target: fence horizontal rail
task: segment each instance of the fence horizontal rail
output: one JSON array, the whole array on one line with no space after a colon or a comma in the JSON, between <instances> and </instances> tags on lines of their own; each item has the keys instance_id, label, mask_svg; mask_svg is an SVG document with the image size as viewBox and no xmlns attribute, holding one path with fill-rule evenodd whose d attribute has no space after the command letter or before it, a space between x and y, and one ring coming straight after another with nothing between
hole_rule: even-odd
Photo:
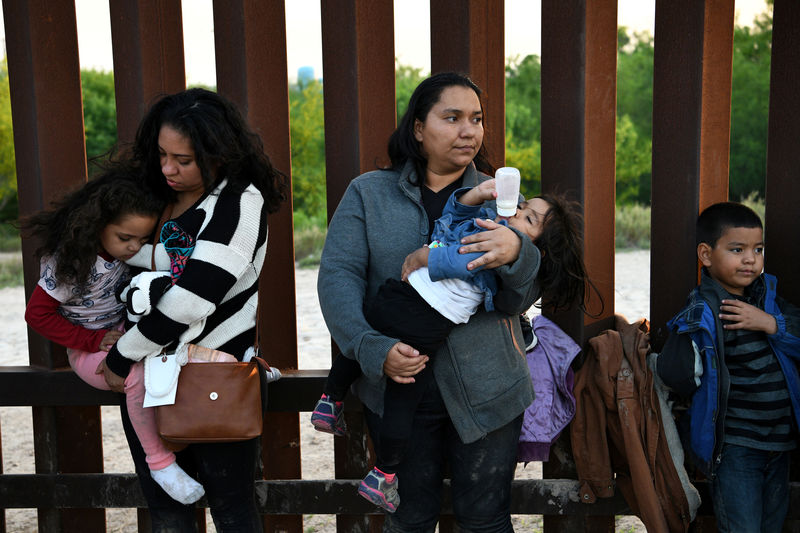
<instances>
[{"instance_id":1,"label":"fence horizontal rail","mask_svg":"<svg viewBox=\"0 0 800 533\"><path fill-rule=\"evenodd\" d=\"M0 366L0 406L63 406L116 405L120 404L120 395L114 392L98 390L86 384L70 369L49 370L41 367L31 366ZM312 411L321 393L328 370L282 370L283 378L269 385L268 410L278 412Z\"/></svg>"},{"instance_id":2,"label":"fence horizontal rail","mask_svg":"<svg viewBox=\"0 0 800 533\"><path fill-rule=\"evenodd\" d=\"M134 474L0 474L0 508L122 508L147 506ZM357 490L360 480L272 480L256 482L256 498L260 513L267 514L378 514L377 508L359 496ZM630 509L620 495L589 505L580 503L578 495L578 482L574 480L552 479L548 480L514 480L512 488L512 514L583 515L613 515L630 514ZM443 514L452 514L449 485L447 479ZM208 505L204 497L197 503L200 508Z\"/></svg>"}]
</instances>

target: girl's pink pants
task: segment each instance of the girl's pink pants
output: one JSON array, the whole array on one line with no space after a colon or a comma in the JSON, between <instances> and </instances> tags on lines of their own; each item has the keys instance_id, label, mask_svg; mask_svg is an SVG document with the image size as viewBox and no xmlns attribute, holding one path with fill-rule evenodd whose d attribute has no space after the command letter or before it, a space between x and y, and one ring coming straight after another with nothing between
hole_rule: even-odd
<instances>
[{"instance_id":1,"label":"girl's pink pants","mask_svg":"<svg viewBox=\"0 0 800 533\"><path fill-rule=\"evenodd\" d=\"M154 408L143 408L143 402L145 394L143 361L132 365L130 372L124 383L127 408L131 422L146 455L146 460L151 470L160 470L175 462L175 455L165 447L157 432ZM74 350L68 350L68 354L70 365L79 377L93 387L103 390L110 390L102 374L97 374L96 370L101 361L106 357L107 353L103 351L91 353Z\"/></svg>"}]
</instances>

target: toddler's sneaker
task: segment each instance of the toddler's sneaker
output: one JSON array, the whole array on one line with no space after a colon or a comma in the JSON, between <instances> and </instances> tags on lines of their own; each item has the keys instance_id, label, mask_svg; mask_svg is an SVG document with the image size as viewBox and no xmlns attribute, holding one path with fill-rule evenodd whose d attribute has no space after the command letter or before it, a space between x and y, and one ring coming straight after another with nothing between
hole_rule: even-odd
<instances>
[{"instance_id":1,"label":"toddler's sneaker","mask_svg":"<svg viewBox=\"0 0 800 533\"><path fill-rule=\"evenodd\" d=\"M390 513L394 513L399 505L400 501L398 490L398 482L396 474L386 474L374 467L361 482L358 491L360 495L374 504L384 509Z\"/></svg>"},{"instance_id":2,"label":"toddler's sneaker","mask_svg":"<svg viewBox=\"0 0 800 533\"><path fill-rule=\"evenodd\" d=\"M311 417L311 422L316 430L340 436L345 435L346 429L346 425L343 414L344 403L334 401L324 393L317 403Z\"/></svg>"}]
</instances>

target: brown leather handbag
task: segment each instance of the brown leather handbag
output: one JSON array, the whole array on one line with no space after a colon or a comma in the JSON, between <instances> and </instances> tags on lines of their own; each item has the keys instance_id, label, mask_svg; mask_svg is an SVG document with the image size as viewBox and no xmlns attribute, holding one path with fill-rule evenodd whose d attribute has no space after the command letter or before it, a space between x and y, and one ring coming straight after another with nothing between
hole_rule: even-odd
<instances>
[{"instance_id":1,"label":"brown leather handbag","mask_svg":"<svg viewBox=\"0 0 800 533\"><path fill-rule=\"evenodd\" d=\"M179 376L175 404L156 406L156 421L160 436L168 442L180 444L242 441L260 436L263 428L262 404L261 363L254 360L248 363L216 362L188 363L182 367Z\"/></svg>"},{"instance_id":2,"label":"brown leather handbag","mask_svg":"<svg viewBox=\"0 0 800 533\"><path fill-rule=\"evenodd\" d=\"M179 449L185 444L231 442L253 439L261 435L263 427L263 412L266 408L267 388L266 372L271 370L266 361L256 356L249 362L212 362L220 358L237 359L229 354L196 345L188 345L189 357L204 360L204 362L186 363L180 370L174 404L156 406L156 424L161 438L166 441L170 448ZM156 235L160 234L160 229L171 214L170 205L161 216ZM258 354L258 329L257 325L253 353ZM154 240L151 268L155 270L154 253L157 236Z\"/></svg>"}]
</instances>

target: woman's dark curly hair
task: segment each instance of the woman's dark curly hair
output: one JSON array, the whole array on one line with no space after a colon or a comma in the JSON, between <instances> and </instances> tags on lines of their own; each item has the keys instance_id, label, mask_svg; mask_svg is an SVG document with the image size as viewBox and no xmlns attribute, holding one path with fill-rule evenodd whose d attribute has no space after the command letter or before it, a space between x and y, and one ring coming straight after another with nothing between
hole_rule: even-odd
<instances>
[{"instance_id":1,"label":"woman's dark curly hair","mask_svg":"<svg viewBox=\"0 0 800 533\"><path fill-rule=\"evenodd\" d=\"M554 312L567 310L576 306L586 313L585 302L587 287L590 287L600 296L597 290L589 278L583 259L583 219L580 204L568 199L564 194L543 194L538 197L550 204L542 225L542 232L535 242L542 254L541 264L538 275L538 279L543 292L541 303L537 306L551 308Z\"/></svg>"},{"instance_id":2,"label":"woman's dark curly hair","mask_svg":"<svg viewBox=\"0 0 800 533\"><path fill-rule=\"evenodd\" d=\"M414 185L420 185L424 180L426 175L427 161L414 134L415 121L418 120L424 123L432 107L439 102L442 92L447 88L457 86L469 88L475 92L480 103L481 91L469 77L455 72L442 72L434 75L422 81L413 92L409 101L408 107L397 128L390 137L388 144L388 151L392 169L400 171L409 159L415 166L417 178L421 182ZM473 161L478 170L488 175L494 175L494 169L488 160L487 151L483 142Z\"/></svg>"},{"instance_id":3,"label":"woman's dark curly hair","mask_svg":"<svg viewBox=\"0 0 800 533\"><path fill-rule=\"evenodd\" d=\"M264 151L261 138L250 130L238 109L229 101L216 93L200 88L194 88L164 96L154 103L139 125L132 151L132 159L143 167L145 178L150 187L169 201L175 201L175 193L167 184L161 170L158 139L162 126L169 126L186 137L191 143L195 153L195 160L201 172L206 192L211 191L224 177L235 190L242 191L252 183L263 195L267 211L272 214L288 196L288 181L285 175L274 168Z\"/></svg>"},{"instance_id":4,"label":"woman's dark curly hair","mask_svg":"<svg viewBox=\"0 0 800 533\"><path fill-rule=\"evenodd\" d=\"M21 220L21 229L42 244L36 251L38 259L47 256L55 258L55 278L60 283L82 286L88 279L98 254L102 249L100 237L103 230L107 225L118 222L129 215L153 216L158 217L165 203L155 194L142 185L140 174L130 166L118 165L107 168L104 173L52 204L50 209L44 210Z\"/></svg>"}]
</instances>

